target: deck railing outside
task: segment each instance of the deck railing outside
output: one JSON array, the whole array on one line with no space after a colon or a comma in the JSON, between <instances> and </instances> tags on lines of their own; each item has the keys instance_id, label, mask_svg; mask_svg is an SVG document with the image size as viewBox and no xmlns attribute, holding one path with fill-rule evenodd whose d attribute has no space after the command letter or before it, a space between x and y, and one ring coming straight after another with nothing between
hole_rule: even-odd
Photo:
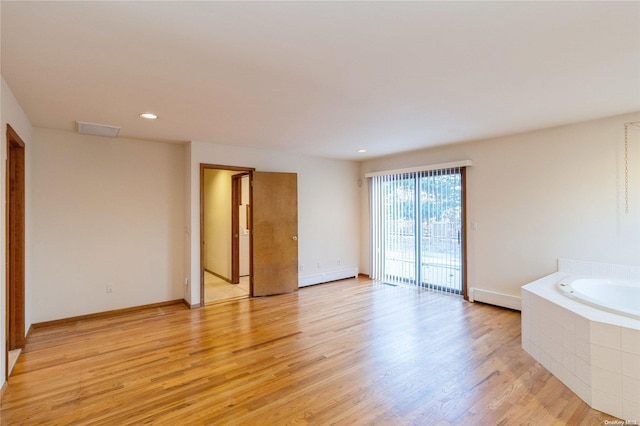
<instances>
[{"instance_id":1,"label":"deck railing outside","mask_svg":"<svg viewBox=\"0 0 640 426\"><path fill-rule=\"evenodd\" d=\"M421 238L420 255L420 268L421 282L416 283L416 252L413 235L388 234L388 243L385 249L385 282L395 284L412 285L437 289L445 292L460 293L462 289L461 246L460 240L457 236L453 237L431 236Z\"/></svg>"}]
</instances>

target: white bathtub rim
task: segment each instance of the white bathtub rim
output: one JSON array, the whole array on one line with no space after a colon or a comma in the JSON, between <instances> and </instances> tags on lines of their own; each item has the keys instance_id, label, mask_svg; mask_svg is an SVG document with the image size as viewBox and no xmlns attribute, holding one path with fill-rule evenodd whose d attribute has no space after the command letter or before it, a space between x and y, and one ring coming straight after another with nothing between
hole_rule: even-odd
<instances>
[{"instance_id":1,"label":"white bathtub rim","mask_svg":"<svg viewBox=\"0 0 640 426\"><path fill-rule=\"evenodd\" d=\"M593 298L579 291L572 286L574 282L583 280L607 282L607 285L615 285L635 287L640 287L640 283L634 281L613 279L596 278L588 276L572 275L564 279L558 281L555 285L556 290L566 297L588 305L592 307L616 314L626 316L630 318L640 320L640 310L633 310L622 307L609 305L599 300Z\"/></svg>"},{"instance_id":2,"label":"white bathtub rim","mask_svg":"<svg viewBox=\"0 0 640 426\"><path fill-rule=\"evenodd\" d=\"M638 330L640 330L640 320L602 310L565 296L556 289L555 285L558 281L581 277L584 278L584 275L571 274L566 272L555 272L523 286L521 289L533 293L542 298L571 311L591 321L603 323ZM523 304L528 303L525 296L523 298Z\"/></svg>"}]
</instances>

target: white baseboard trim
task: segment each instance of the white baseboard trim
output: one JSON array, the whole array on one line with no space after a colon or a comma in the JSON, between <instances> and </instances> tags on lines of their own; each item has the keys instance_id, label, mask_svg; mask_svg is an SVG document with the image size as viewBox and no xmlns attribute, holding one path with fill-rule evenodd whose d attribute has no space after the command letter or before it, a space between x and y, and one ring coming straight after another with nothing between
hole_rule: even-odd
<instances>
[{"instance_id":1,"label":"white baseboard trim","mask_svg":"<svg viewBox=\"0 0 640 426\"><path fill-rule=\"evenodd\" d=\"M299 282L298 286L303 287L337 280L355 277L359 276L358 275L358 268L354 267L335 271L331 271L310 275L299 277Z\"/></svg>"},{"instance_id":2,"label":"white baseboard trim","mask_svg":"<svg viewBox=\"0 0 640 426\"><path fill-rule=\"evenodd\" d=\"M521 301L520 297L513 296L491 291L475 288L469 288L469 300L472 302L476 301L521 311Z\"/></svg>"}]
</instances>

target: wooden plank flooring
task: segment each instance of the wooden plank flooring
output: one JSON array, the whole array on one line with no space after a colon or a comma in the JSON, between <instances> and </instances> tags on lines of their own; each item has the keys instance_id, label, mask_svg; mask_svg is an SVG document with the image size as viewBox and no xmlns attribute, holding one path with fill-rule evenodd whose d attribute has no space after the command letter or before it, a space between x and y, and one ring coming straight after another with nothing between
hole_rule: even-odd
<instances>
[{"instance_id":1,"label":"wooden plank flooring","mask_svg":"<svg viewBox=\"0 0 640 426\"><path fill-rule=\"evenodd\" d=\"M304 288L295 294L230 301L191 311L182 305L153 308L109 318L98 318L33 330L0 403L0 424L103 425L157 424L162 425L517 425L601 425L614 418L590 408L520 348L520 313L460 299L357 279Z\"/></svg>"}]
</instances>

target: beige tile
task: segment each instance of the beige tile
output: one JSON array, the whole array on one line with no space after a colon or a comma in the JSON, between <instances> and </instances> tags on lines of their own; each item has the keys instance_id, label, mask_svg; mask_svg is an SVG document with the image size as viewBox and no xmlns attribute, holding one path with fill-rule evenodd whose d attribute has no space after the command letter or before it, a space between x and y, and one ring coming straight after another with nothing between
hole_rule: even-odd
<instances>
[{"instance_id":1,"label":"beige tile","mask_svg":"<svg viewBox=\"0 0 640 426\"><path fill-rule=\"evenodd\" d=\"M593 344L591 344L591 363L592 367L597 367L611 372L620 374L622 371L622 361L620 352L613 349Z\"/></svg>"},{"instance_id":2,"label":"beige tile","mask_svg":"<svg viewBox=\"0 0 640 426\"><path fill-rule=\"evenodd\" d=\"M620 327L612 325L595 322L591 322L591 334L590 339L592 344L597 344L597 345L619 350L621 345L621 334Z\"/></svg>"},{"instance_id":3,"label":"beige tile","mask_svg":"<svg viewBox=\"0 0 640 426\"><path fill-rule=\"evenodd\" d=\"M640 380L640 355L623 352L622 355L622 373L626 376L635 378Z\"/></svg>"},{"instance_id":4,"label":"beige tile","mask_svg":"<svg viewBox=\"0 0 640 426\"><path fill-rule=\"evenodd\" d=\"M621 346L623 351L635 354L640 354L640 330L635 330L622 327L621 330L621 340L622 338Z\"/></svg>"},{"instance_id":5,"label":"beige tile","mask_svg":"<svg viewBox=\"0 0 640 426\"><path fill-rule=\"evenodd\" d=\"M15 365L22 350L23 349L16 349L8 352L8 370L9 374L11 373Z\"/></svg>"},{"instance_id":6,"label":"beige tile","mask_svg":"<svg viewBox=\"0 0 640 426\"><path fill-rule=\"evenodd\" d=\"M249 277L241 277L240 284L231 284L220 278L205 271L205 303L215 302L242 297L247 297L249 294Z\"/></svg>"}]
</instances>

